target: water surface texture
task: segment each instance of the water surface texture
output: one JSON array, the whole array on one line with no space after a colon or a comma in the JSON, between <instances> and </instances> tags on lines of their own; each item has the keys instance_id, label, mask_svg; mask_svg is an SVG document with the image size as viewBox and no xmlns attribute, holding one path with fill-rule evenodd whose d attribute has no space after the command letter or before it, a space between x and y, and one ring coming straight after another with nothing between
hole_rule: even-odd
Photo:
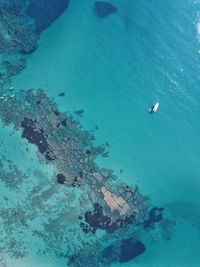
<instances>
[{"instance_id":1,"label":"water surface texture","mask_svg":"<svg viewBox=\"0 0 200 267\"><path fill-rule=\"evenodd\" d=\"M39 20L38 32L32 28L34 49L28 51L23 59L23 69L8 74L1 84L1 112L0 207L0 253L1 259L0 266L33 267L89 266L174 267L200 267L200 168L199 164L200 154L200 88L200 0L165 0L110 0L108 5L96 5L94 0L70 0L54 6L59 13L52 15L52 6L49 10L50 18L46 13L47 21ZM80 174L77 156L81 158L83 150L91 161L93 180L89 182L87 173ZM75 142L73 149L79 153L73 155L70 165L62 165L62 160L69 160L65 142L69 136ZM15 63L17 52L4 50L0 50L2 66L6 67L4 57ZM150 114L148 110L156 101L161 104L156 114ZM46 111L54 128L48 128L43 116ZM134 192L138 187L139 192L136 198L129 198L128 191ZM91 167L84 156L82 163L89 173ZM68 166L71 168L69 177L68 184L63 184L66 178L57 175L69 174ZM42 101L42 109L37 109L36 105L41 106L40 92L44 97ZM41 131L33 137L33 127ZM136 212L138 221L129 220ZM63 128L67 127L69 135L61 133ZM48 139L49 145L45 146L45 134L49 135ZM101 178L99 174L102 169L107 171ZM142 202L142 212L133 210L139 207ZM58 113L52 116L52 109ZM0 23L0 31L5 30ZM38 110L44 110L40 115ZM56 161L52 159L56 154Z\"/></svg>"}]
</instances>

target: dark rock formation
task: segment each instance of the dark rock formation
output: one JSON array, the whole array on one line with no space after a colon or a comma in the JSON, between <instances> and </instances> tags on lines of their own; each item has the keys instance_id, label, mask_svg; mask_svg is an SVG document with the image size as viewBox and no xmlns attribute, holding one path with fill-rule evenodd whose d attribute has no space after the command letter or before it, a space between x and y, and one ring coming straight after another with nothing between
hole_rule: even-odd
<instances>
[{"instance_id":1,"label":"dark rock formation","mask_svg":"<svg viewBox=\"0 0 200 267\"><path fill-rule=\"evenodd\" d=\"M133 259L144 252L145 251L145 247L143 243L140 241L134 241L131 239L125 239L127 240L123 240L121 244L120 249L119 261L122 262L126 262L132 259Z\"/></svg>"},{"instance_id":2,"label":"dark rock formation","mask_svg":"<svg viewBox=\"0 0 200 267\"><path fill-rule=\"evenodd\" d=\"M117 12L117 7L107 2L101 1L97 1L95 4L94 10L96 14L100 17L102 17L102 18L107 16L113 13Z\"/></svg>"},{"instance_id":3,"label":"dark rock formation","mask_svg":"<svg viewBox=\"0 0 200 267\"><path fill-rule=\"evenodd\" d=\"M155 207L150 210L148 219L144 221L144 228L150 227L156 223L162 220L163 218L163 208L159 208Z\"/></svg>"},{"instance_id":4,"label":"dark rock formation","mask_svg":"<svg viewBox=\"0 0 200 267\"><path fill-rule=\"evenodd\" d=\"M28 13L35 21L36 27L35 32L40 33L51 25L53 21L55 21L67 8L69 4L69 0L39 0L35 1L32 1L30 5L28 7Z\"/></svg>"},{"instance_id":5,"label":"dark rock formation","mask_svg":"<svg viewBox=\"0 0 200 267\"><path fill-rule=\"evenodd\" d=\"M85 226L85 224L80 224L81 227L84 232L86 232L86 231L83 230L87 229L87 231L88 233L90 229L91 232L95 233L98 228L103 229L107 229L109 226L111 222L111 219L103 214L103 208L97 203L95 203L93 212L89 211L88 210L85 214L85 221L88 225L89 226L89 229L87 228Z\"/></svg>"},{"instance_id":6,"label":"dark rock formation","mask_svg":"<svg viewBox=\"0 0 200 267\"><path fill-rule=\"evenodd\" d=\"M90 232L94 233L95 235L96 230L99 229L105 230L109 233L111 233L120 228L122 228L128 225L133 223L134 219L134 215L127 217L118 218L115 220L114 221L103 213L103 207L97 203L95 203L93 212L89 211L88 210L85 214L85 223L82 222L80 225L83 231L87 233Z\"/></svg>"},{"instance_id":7,"label":"dark rock formation","mask_svg":"<svg viewBox=\"0 0 200 267\"><path fill-rule=\"evenodd\" d=\"M84 112L84 110L83 109L79 109L79 110L74 111L75 114L79 116L82 116Z\"/></svg>"},{"instance_id":8,"label":"dark rock formation","mask_svg":"<svg viewBox=\"0 0 200 267\"><path fill-rule=\"evenodd\" d=\"M67 125L67 119L63 119L61 122L62 126L66 127Z\"/></svg>"},{"instance_id":9,"label":"dark rock formation","mask_svg":"<svg viewBox=\"0 0 200 267\"><path fill-rule=\"evenodd\" d=\"M58 96L63 97L66 95L64 94L66 93L62 92L58 94Z\"/></svg>"},{"instance_id":10,"label":"dark rock formation","mask_svg":"<svg viewBox=\"0 0 200 267\"><path fill-rule=\"evenodd\" d=\"M145 251L145 247L143 243L142 242L138 240L134 240L131 238L127 239L122 240L120 243L110 245L103 250L102 253L102 257L109 261L110 262L126 262L133 259L141 254Z\"/></svg>"},{"instance_id":11,"label":"dark rock formation","mask_svg":"<svg viewBox=\"0 0 200 267\"><path fill-rule=\"evenodd\" d=\"M37 146L40 153L44 154L47 160L54 160L55 158L52 151L49 150L49 146L44 132L43 129L37 129L36 123L38 122L31 120L33 119L24 118L24 119L21 124L21 126L23 129L22 137L27 139L30 143L34 144Z\"/></svg>"},{"instance_id":12,"label":"dark rock formation","mask_svg":"<svg viewBox=\"0 0 200 267\"><path fill-rule=\"evenodd\" d=\"M56 176L57 180L58 183L63 184L64 184L64 183L66 180L65 176L62 174L58 173Z\"/></svg>"}]
</instances>

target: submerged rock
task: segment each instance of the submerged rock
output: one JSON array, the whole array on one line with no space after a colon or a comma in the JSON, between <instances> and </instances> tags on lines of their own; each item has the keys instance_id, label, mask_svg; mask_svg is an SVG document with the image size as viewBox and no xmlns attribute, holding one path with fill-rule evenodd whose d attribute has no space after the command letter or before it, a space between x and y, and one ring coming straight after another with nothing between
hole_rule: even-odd
<instances>
[{"instance_id":1,"label":"submerged rock","mask_svg":"<svg viewBox=\"0 0 200 267\"><path fill-rule=\"evenodd\" d=\"M131 239L125 239L127 240L123 240L120 247L120 252L119 261L122 262L126 262L132 259L133 259L141 254L145 251L145 247L143 243L140 241L134 241Z\"/></svg>"},{"instance_id":2,"label":"submerged rock","mask_svg":"<svg viewBox=\"0 0 200 267\"><path fill-rule=\"evenodd\" d=\"M83 109L79 109L79 110L74 111L75 114L79 116L82 116L84 112L84 110Z\"/></svg>"},{"instance_id":3,"label":"submerged rock","mask_svg":"<svg viewBox=\"0 0 200 267\"><path fill-rule=\"evenodd\" d=\"M95 3L95 7L94 10L96 14L100 17L105 17L113 13L117 12L117 7L110 3L102 1L98 1Z\"/></svg>"},{"instance_id":4,"label":"submerged rock","mask_svg":"<svg viewBox=\"0 0 200 267\"><path fill-rule=\"evenodd\" d=\"M44 30L49 27L52 23L54 21L66 10L69 4L69 0L41 0L37 1L32 1L28 8L28 13L35 21L36 27L35 31L38 33L42 32Z\"/></svg>"},{"instance_id":5,"label":"submerged rock","mask_svg":"<svg viewBox=\"0 0 200 267\"><path fill-rule=\"evenodd\" d=\"M62 174L58 173L56 177L57 178L57 182L61 184L64 184L66 180L65 176Z\"/></svg>"},{"instance_id":6,"label":"submerged rock","mask_svg":"<svg viewBox=\"0 0 200 267\"><path fill-rule=\"evenodd\" d=\"M64 94L66 93L62 92L58 94L58 96L63 97L66 95Z\"/></svg>"},{"instance_id":7,"label":"submerged rock","mask_svg":"<svg viewBox=\"0 0 200 267\"><path fill-rule=\"evenodd\" d=\"M161 208L153 207L155 208L153 208L149 211L149 215L148 219L144 221L144 228L150 227L156 223L160 222L163 218L163 210L165 209Z\"/></svg>"},{"instance_id":8,"label":"submerged rock","mask_svg":"<svg viewBox=\"0 0 200 267\"><path fill-rule=\"evenodd\" d=\"M41 32L51 25L65 10L69 4L69 0L29 0L31 1L23 0L0 0L0 51L1 55L0 60L0 85L3 84L9 83L11 77L21 72L26 66L26 60L27 56L34 52L38 47L38 42Z\"/></svg>"},{"instance_id":9,"label":"submerged rock","mask_svg":"<svg viewBox=\"0 0 200 267\"><path fill-rule=\"evenodd\" d=\"M138 240L134 240L133 238L128 238L130 239L125 239L118 243L114 243L105 248L102 252L102 257L110 262L126 262L135 258L141 254L145 251L145 247L143 243L142 242Z\"/></svg>"}]
</instances>

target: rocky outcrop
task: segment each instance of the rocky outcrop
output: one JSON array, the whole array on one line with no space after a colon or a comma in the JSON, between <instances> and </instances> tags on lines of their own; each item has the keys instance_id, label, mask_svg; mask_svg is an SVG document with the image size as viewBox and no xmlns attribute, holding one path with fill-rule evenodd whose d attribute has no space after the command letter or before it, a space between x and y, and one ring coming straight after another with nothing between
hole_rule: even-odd
<instances>
[{"instance_id":1,"label":"rocky outcrop","mask_svg":"<svg viewBox=\"0 0 200 267\"><path fill-rule=\"evenodd\" d=\"M28 9L28 13L35 21L35 26L36 24L35 31L38 33L40 33L47 28L67 9L69 4L69 0L34 0L29 4Z\"/></svg>"},{"instance_id":2,"label":"rocky outcrop","mask_svg":"<svg viewBox=\"0 0 200 267\"><path fill-rule=\"evenodd\" d=\"M31 1L23 0L2 0L0 3L0 84L4 84L9 81L11 77L21 72L26 66L26 59L28 55L32 53L36 50L38 46L38 42L41 32L52 24L64 11L68 6L70 0L64 0L60 1L54 0L29 0Z\"/></svg>"}]
</instances>

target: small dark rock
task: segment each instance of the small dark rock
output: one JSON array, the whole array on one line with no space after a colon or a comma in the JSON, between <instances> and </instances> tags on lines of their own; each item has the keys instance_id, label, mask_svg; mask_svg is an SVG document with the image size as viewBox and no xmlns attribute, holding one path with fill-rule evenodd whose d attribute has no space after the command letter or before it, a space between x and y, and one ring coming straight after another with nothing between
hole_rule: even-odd
<instances>
[{"instance_id":1,"label":"small dark rock","mask_svg":"<svg viewBox=\"0 0 200 267\"><path fill-rule=\"evenodd\" d=\"M50 161L52 161L56 159L56 158L52 151L49 150L45 152L45 158Z\"/></svg>"},{"instance_id":2,"label":"small dark rock","mask_svg":"<svg viewBox=\"0 0 200 267\"><path fill-rule=\"evenodd\" d=\"M61 114L57 111L54 111L55 115L58 116Z\"/></svg>"},{"instance_id":3,"label":"small dark rock","mask_svg":"<svg viewBox=\"0 0 200 267\"><path fill-rule=\"evenodd\" d=\"M149 211L149 215L148 219L144 221L144 228L150 227L156 223L160 222L163 218L163 210L165 209L161 208L153 207L155 208L153 208Z\"/></svg>"},{"instance_id":4,"label":"small dark rock","mask_svg":"<svg viewBox=\"0 0 200 267\"><path fill-rule=\"evenodd\" d=\"M79 109L79 110L73 112L77 115L82 116L84 112L84 110L83 109Z\"/></svg>"},{"instance_id":5,"label":"small dark rock","mask_svg":"<svg viewBox=\"0 0 200 267\"><path fill-rule=\"evenodd\" d=\"M82 179L84 175L82 171L80 171L79 174L80 178Z\"/></svg>"},{"instance_id":6,"label":"small dark rock","mask_svg":"<svg viewBox=\"0 0 200 267\"><path fill-rule=\"evenodd\" d=\"M64 183L66 180L65 176L62 174L58 173L56 177L57 178L57 182L61 184L65 184Z\"/></svg>"},{"instance_id":7,"label":"small dark rock","mask_svg":"<svg viewBox=\"0 0 200 267\"><path fill-rule=\"evenodd\" d=\"M61 122L61 123L65 128L67 124L67 119L63 119Z\"/></svg>"},{"instance_id":8,"label":"small dark rock","mask_svg":"<svg viewBox=\"0 0 200 267\"><path fill-rule=\"evenodd\" d=\"M63 97L66 95L64 94L66 93L62 92L58 94L58 96Z\"/></svg>"},{"instance_id":9,"label":"small dark rock","mask_svg":"<svg viewBox=\"0 0 200 267\"><path fill-rule=\"evenodd\" d=\"M107 247L102 251L102 257L110 260L113 260L114 249L113 245L111 245Z\"/></svg>"},{"instance_id":10,"label":"small dark rock","mask_svg":"<svg viewBox=\"0 0 200 267\"><path fill-rule=\"evenodd\" d=\"M91 231L90 226L82 222L81 221L80 226L81 228L84 233L89 233Z\"/></svg>"},{"instance_id":11,"label":"small dark rock","mask_svg":"<svg viewBox=\"0 0 200 267\"><path fill-rule=\"evenodd\" d=\"M97 15L102 18L103 18L113 13L117 12L117 7L113 5L110 3L102 1L97 1L95 4L94 10Z\"/></svg>"}]
</instances>

